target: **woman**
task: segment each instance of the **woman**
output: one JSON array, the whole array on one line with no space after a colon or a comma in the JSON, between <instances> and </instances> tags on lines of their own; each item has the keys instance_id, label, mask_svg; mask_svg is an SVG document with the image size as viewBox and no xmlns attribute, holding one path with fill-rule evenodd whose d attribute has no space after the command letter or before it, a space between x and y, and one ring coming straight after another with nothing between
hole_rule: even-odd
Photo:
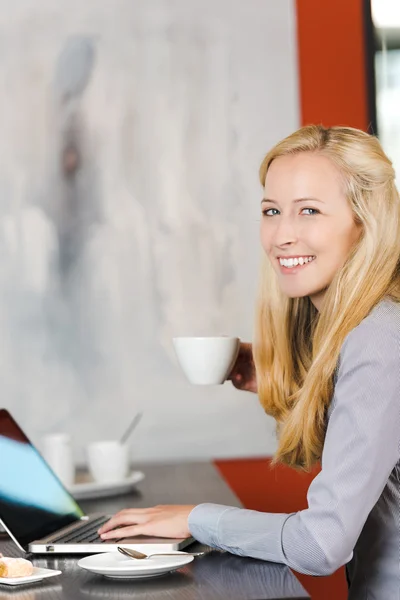
<instances>
[{"instance_id":1,"label":"woman","mask_svg":"<svg viewBox=\"0 0 400 600\"><path fill-rule=\"evenodd\" d=\"M261 238L264 254L258 308L253 371L250 345L245 345L231 376L235 386L257 392L264 407L277 421L279 440L275 460L307 470L319 459L323 467L308 490L308 508L292 514L273 514L210 504L194 506L162 506L149 509L131 509L120 512L99 530L104 540L142 534L177 537L191 534L199 541L238 554L283 563L301 573L327 576L346 563L351 599L370 598L397 599L400 583L400 201L394 182L394 170L376 138L356 129L339 127L306 126L282 141L267 154L259 170L263 188Z\"/></svg>"}]
</instances>

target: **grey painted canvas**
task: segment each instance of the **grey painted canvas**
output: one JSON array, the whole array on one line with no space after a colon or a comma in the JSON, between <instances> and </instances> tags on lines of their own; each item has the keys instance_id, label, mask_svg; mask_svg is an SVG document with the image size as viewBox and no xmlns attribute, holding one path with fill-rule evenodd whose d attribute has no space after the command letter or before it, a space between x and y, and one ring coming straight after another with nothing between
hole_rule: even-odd
<instances>
[{"instance_id":1,"label":"grey painted canvas","mask_svg":"<svg viewBox=\"0 0 400 600\"><path fill-rule=\"evenodd\" d=\"M13 4L2 0L0 45L0 244L1 404L11 410L36 442L46 432L64 430L73 435L77 460L83 460L83 446L94 439L119 437L137 409L145 414L132 442L132 455L142 459L221 456L269 453L275 446L272 422L264 416L256 398L238 392L229 384L212 388L191 387L184 379L174 357L170 337L181 334L225 334L251 338L259 255L258 227L261 192L256 174L263 155L274 142L298 126L295 42L292 0L271 1L211 0L100 0L73 1L27 0Z\"/></svg>"}]
</instances>

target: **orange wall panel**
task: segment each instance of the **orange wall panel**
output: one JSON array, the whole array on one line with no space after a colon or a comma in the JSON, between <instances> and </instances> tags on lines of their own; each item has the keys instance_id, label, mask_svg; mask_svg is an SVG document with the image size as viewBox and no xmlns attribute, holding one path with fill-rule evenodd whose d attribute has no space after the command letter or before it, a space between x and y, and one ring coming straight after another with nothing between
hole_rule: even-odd
<instances>
[{"instance_id":1,"label":"orange wall panel","mask_svg":"<svg viewBox=\"0 0 400 600\"><path fill-rule=\"evenodd\" d=\"M296 0L300 99L302 124L321 123L326 126L345 125L367 130L369 125L364 30L364 0Z\"/></svg>"},{"instance_id":2,"label":"orange wall panel","mask_svg":"<svg viewBox=\"0 0 400 600\"><path fill-rule=\"evenodd\" d=\"M296 471L284 465L278 465L271 469L271 458L255 458L253 459L236 459L215 461L215 464L221 474L246 508L263 512L295 512L307 507L306 495L309 485L320 469L316 467L310 474ZM345 600L347 596L347 584L345 578L344 567L329 577L315 577L303 575L295 572L296 576L314 600Z\"/></svg>"}]
</instances>

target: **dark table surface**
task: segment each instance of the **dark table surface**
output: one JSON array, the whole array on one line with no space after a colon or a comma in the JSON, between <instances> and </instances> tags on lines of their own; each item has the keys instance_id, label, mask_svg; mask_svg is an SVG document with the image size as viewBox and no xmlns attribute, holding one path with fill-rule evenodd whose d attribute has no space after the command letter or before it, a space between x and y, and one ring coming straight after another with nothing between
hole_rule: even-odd
<instances>
[{"instance_id":1,"label":"dark table surface","mask_svg":"<svg viewBox=\"0 0 400 600\"><path fill-rule=\"evenodd\" d=\"M186 550L206 550L206 554L179 570L161 577L146 580L116 581L92 574L78 567L76 563L82 557L28 556L36 566L62 570L62 575L38 583L11 588L0 584L0 598L16 600L121 600L125 598L145 600L167 599L172 600L239 600L298 599L310 597L287 566L224 553L195 543ZM143 465L139 468L145 473L145 479L138 484L138 491L117 497L80 501L80 505L86 513L95 512L113 513L124 507L145 507L157 504L198 504L206 501L240 507L240 502L221 478L211 463L188 463L163 465ZM19 556L20 552L13 542L4 534L0 534L0 551L6 556Z\"/></svg>"}]
</instances>

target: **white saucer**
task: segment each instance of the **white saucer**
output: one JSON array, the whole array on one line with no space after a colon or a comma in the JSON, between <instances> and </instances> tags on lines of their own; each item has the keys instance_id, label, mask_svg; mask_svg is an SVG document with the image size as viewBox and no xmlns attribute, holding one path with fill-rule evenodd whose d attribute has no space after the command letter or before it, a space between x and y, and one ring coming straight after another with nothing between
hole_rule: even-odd
<instances>
[{"instance_id":1,"label":"white saucer","mask_svg":"<svg viewBox=\"0 0 400 600\"><path fill-rule=\"evenodd\" d=\"M182 552L177 551L175 556L159 556L147 559L139 560L131 559L118 552L114 552L97 554L85 557L78 561L78 566L97 574L114 579L139 579L160 576L180 568L192 561L194 557Z\"/></svg>"},{"instance_id":2,"label":"white saucer","mask_svg":"<svg viewBox=\"0 0 400 600\"><path fill-rule=\"evenodd\" d=\"M91 480L91 481L76 482L71 486L69 486L69 491L75 499L86 499L112 496L126 493L135 488L137 483L144 479L144 473L137 471L133 471L125 479L118 481L106 483L102 483Z\"/></svg>"},{"instance_id":3,"label":"white saucer","mask_svg":"<svg viewBox=\"0 0 400 600\"><path fill-rule=\"evenodd\" d=\"M33 574L29 576L12 578L8 578L0 577L0 584L5 585L17 586L18 585L31 583L39 581L43 579L53 577L62 573L62 571L44 568L34 567Z\"/></svg>"}]
</instances>

